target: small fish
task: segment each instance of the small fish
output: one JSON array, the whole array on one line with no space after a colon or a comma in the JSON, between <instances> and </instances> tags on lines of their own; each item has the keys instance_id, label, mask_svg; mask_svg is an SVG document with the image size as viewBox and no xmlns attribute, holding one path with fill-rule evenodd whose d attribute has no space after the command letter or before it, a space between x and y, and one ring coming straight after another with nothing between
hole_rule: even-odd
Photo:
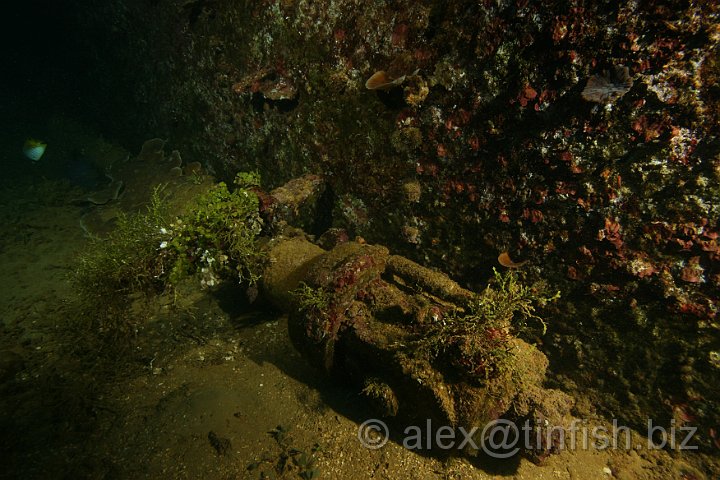
<instances>
[{"instance_id":1,"label":"small fish","mask_svg":"<svg viewBox=\"0 0 720 480\"><path fill-rule=\"evenodd\" d=\"M503 267L510 268L518 268L524 265L528 261L526 260L520 262L514 263L507 252L502 252L498 257L498 261Z\"/></svg>"},{"instance_id":2,"label":"small fish","mask_svg":"<svg viewBox=\"0 0 720 480\"><path fill-rule=\"evenodd\" d=\"M396 78L391 77L384 71L377 71L366 81L365 86L367 90L386 90L402 84L408 77L412 77L417 75L420 69L417 69L410 74L400 76Z\"/></svg>"},{"instance_id":3,"label":"small fish","mask_svg":"<svg viewBox=\"0 0 720 480\"><path fill-rule=\"evenodd\" d=\"M27 139L24 144L22 150L24 155L28 158L33 161L38 161L43 155L46 149L47 145L46 143L39 140L33 139Z\"/></svg>"}]
</instances>

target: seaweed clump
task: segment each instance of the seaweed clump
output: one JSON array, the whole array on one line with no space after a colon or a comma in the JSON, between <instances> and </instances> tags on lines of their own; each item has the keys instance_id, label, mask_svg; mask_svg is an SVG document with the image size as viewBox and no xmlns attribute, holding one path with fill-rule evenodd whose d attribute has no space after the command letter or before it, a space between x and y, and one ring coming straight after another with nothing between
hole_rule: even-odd
<instances>
[{"instance_id":1,"label":"seaweed clump","mask_svg":"<svg viewBox=\"0 0 720 480\"><path fill-rule=\"evenodd\" d=\"M158 256L158 246L162 240L162 227L168 224L167 204L161 197L161 188L154 191L150 203L145 212L132 214L120 213L115 229L105 238L94 237L79 258L72 278L78 297L78 305L81 316L90 318L93 325L100 333L109 334L113 337L124 337L136 329L137 321L131 318L130 310L131 298L141 294L146 295L162 291L164 287L163 275L164 267Z\"/></svg>"},{"instance_id":2,"label":"seaweed clump","mask_svg":"<svg viewBox=\"0 0 720 480\"><path fill-rule=\"evenodd\" d=\"M301 282L299 287L291 292L297 303L297 309L305 312L310 311L315 314L324 314L331 304L330 294L321 288L312 288L304 282Z\"/></svg>"},{"instance_id":3,"label":"seaweed clump","mask_svg":"<svg viewBox=\"0 0 720 480\"><path fill-rule=\"evenodd\" d=\"M170 265L168 279L171 284L175 284L189 275L199 273L202 286L212 287L218 284L224 279L235 274L240 282L254 285L259 279L263 255L256 245L256 239L262 231L263 223L259 213L259 199L251 189L259 186L260 180L256 173L239 173L235 180L236 189L230 190L225 183L221 182L199 197L184 216L178 218L162 231L167 238L160 243L161 257L164 263Z\"/></svg>"},{"instance_id":4,"label":"seaweed clump","mask_svg":"<svg viewBox=\"0 0 720 480\"><path fill-rule=\"evenodd\" d=\"M256 241L262 229L263 223L258 210L259 199L251 189L259 185L259 175L252 173L239 173L235 181L236 188L231 190L225 183L216 184L184 206L184 215L170 216L171 201L162 195L162 187L156 188L145 212L120 215L115 229L106 237L94 238L80 257L72 279L77 290L80 315L90 319L93 327L113 338L122 337L134 332L145 315L132 310L133 302L174 289L182 281L193 276L199 277L202 287L212 287L225 280L233 278L253 286L260 277L261 266L264 257Z\"/></svg>"},{"instance_id":5,"label":"seaweed clump","mask_svg":"<svg viewBox=\"0 0 720 480\"><path fill-rule=\"evenodd\" d=\"M429 351L431 358L435 358L456 367L459 372L470 379L481 382L496 378L507 373L512 373L514 361L514 340L518 334L531 328L528 322L533 321L538 323L544 336L546 332L546 323L536 312L536 306L542 306L561 297L559 292L551 295L539 288L526 285L520 281L517 273L513 271L501 273L494 269L494 278L484 290L472 298L464 310L455 309L431 323L422 342L424 348Z\"/></svg>"}]
</instances>

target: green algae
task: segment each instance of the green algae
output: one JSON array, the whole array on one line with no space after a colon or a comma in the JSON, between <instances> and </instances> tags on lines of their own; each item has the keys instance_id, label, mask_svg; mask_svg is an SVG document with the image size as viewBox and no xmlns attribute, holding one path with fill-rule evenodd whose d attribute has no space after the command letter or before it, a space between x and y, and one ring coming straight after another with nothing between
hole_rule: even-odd
<instances>
[{"instance_id":1,"label":"green algae","mask_svg":"<svg viewBox=\"0 0 720 480\"><path fill-rule=\"evenodd\" d=\"M94 237L79 258L71 279L77 292L80 314L91 318L93 327L104 333L108 333L113 337L123 337L131 334L137 322L130 317L130 297L140 292L145 295L162 291L162 264L158 261L157 248L162 239L161 228L168 223L167 206L161 197L161 188L157 188L154 192L150 203L145 212L133 214L122 213L118 218L116 228L105 238Z\"/></svg>"},{"instance_id":2,"label":"green algae","mask_svg":"<svg viewBox=\"0 0 720 480\"><path fill-rule=\"evenodd\" d=\"M144 315L130 312L134 300L172 290L187 278L198 278L202 287L213 287L224 281L232 279L252 286L258 281L264 256L256 241L264 225L258 211L259 203L258 196L249 189L259 184L259 175L242 173L236 177L236 188L231 190L224 182L214 185L182 207L184 214L174 217L167 212L178 207L164 195L162 187L156 187L146 211L120 215L115 229L105 237L94 238L79 257L72 279L77 291L80 311L92 319L94 326L115 336L124 336L132 332Z\"/></svg>"},{"instance_id":3,"label":"green algae","mask_svg":"<svg viewBox=\"0 0 720 480\"><path fill-rule=\"evenodd\" d=\"M510 270L502 274L494 269L494 278L481 293L474 295L469 301L466 309L461 311L457 309L451 311L442 318L437 318L430 325L421 343L422 348L428 352L431 358L444 359L476 380L487 380L515 370L515 360L513 339L516 334L529 328L529 321L539 322L543 336L548 328L545 320L536 313L536 306L543 306L559 298L560 292L550 295L543 291L524 284L516 272Z\"/></svg>"},{"instance_id":4,"label":"green algae","mask_svg":"<svg viewBox=\"0 0 720 480\"><path fill-rule=\"evenodd\" d=\"M169 238L163 246L163 261L171 264L168 280L174 285L188 275L200 273L202 286L215 286L224 278L236 273L239 281L255 284L259 278L259 267L262 261L262 254L255 244L256 237L261 233L263 223L258 211L259 199L247 187L256 186L259 182L259 176L251 174L238 174L235 184L239 187L231 191L223 181L212 187L204 194L199 196L185 214L169 225Z\"/></svg>"},{"instance_id":5,"label":"green algae","mask_svg":"<svg viewBox=\"0 0 720 480\"><path fill-rule=\"evenodd\" d=\"M328 293L323 288L313 288L302 282L299 288L292 292L297 301L297 308L302 311L306 311L313 310L319 312L327 309L330 305L331 299Z\"/></svg>"}]
</instances>

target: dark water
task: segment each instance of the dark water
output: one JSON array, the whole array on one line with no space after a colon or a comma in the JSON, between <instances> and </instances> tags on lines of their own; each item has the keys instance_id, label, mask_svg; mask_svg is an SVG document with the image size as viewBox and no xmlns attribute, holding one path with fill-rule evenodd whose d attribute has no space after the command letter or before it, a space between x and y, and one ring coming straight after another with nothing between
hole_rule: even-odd
<instances>
[{"instance_id":1,"label":"dark water","mask_svg":"<svg viewBox=\"0 0 720 480\"><path fill-rule=\"evenodd\" d=\"M102 169L97 166L92 160L80 156L72 159L62 166L61 172L62 178L66 178L72 185L89 190L93 190L108 184L110 180Z\"/></svg>"}]
</instances>

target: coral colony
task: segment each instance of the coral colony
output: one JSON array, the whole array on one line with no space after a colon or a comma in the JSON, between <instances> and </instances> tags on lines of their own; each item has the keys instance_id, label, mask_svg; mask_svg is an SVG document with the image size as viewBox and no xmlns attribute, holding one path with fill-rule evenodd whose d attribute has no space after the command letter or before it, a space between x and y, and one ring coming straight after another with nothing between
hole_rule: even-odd
<instances>
[{"instance_id":1,"label":"coral colony","mask_svg":"<svg viewBox=\"0 0 720 480\"><path fill-rule=\"evenodd\" d=\"M629 68L619 65L605 71L601 74L594 75L588 79L586 86L582 92L582 98L588 101L604 104L612 103L627 93L633 85L633 81L629 74Z\"/></svg>"}]
</instances>

